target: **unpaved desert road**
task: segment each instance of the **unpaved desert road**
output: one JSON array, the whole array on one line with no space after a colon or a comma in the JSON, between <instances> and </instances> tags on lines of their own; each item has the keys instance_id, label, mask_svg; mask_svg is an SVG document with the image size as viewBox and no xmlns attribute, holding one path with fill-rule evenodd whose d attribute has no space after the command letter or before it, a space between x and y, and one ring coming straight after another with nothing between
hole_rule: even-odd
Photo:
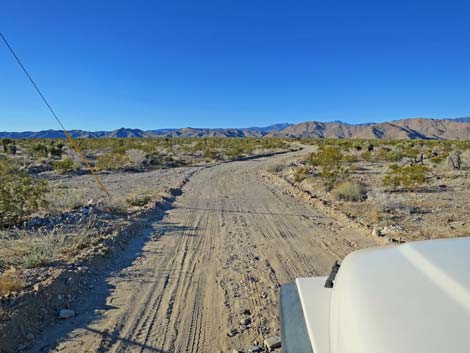
<instances>
[{"instance_id":1,"label":"unpaved desert road","mask_svg":"<svg viewBox=\"0 0 470 353\"><path fill-rule=\"evenodd\" d=\"M366 238L310 206L296 200L262 179L259 172L266 164L287 157L280 156L224 164L203 170L193 176L164 218L151 224L153 233L162 235L157 241L148 237L141 254L131 265L117 272L107 280L114 287L105 300L108 307L96 319L69 330L66 336L43 347L43 351L78 352L230 352L235 349L246 351L254 340L260 341L279 332L279 285L292 281L298 276L326 275L335 261L356 249L375 245L372 239ZM246 330L232 337L226 336L229 328L239 329L243 311L250 312L251 323ZM53 339L46 331L44 341ZM90 292L90 303L95 295Z\"/></svg>"}]
</instances>

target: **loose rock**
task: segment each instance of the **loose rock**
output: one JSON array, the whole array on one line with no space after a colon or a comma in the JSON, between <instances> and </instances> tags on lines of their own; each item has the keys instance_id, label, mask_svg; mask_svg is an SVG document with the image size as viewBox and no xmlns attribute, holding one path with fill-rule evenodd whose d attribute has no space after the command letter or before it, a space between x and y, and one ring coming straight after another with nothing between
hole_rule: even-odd
<instances>
[{"instance_id":1,"label":"loose rock","mask_svg":"<svg viewBox=\"0 0 470 353\"><path fill-rule=\"evenodd\" d=\"M377 237L381 237L383 236L381 228L377 227L374 227L372 231L372 236Z\"/></svg>"},{"instance_id":2,"label":"loose rock","mask_svg":"<svg viewBox=\"0 0 470 353\"><path fill-rule=\"evenodd\" d=\"M75 316L75 311L70 309L61 309L59 313L59 318L62 319L66 319L71 318Z\"/></svg>"},{"instance_id":3,"label":"loose rock","mask_svg":"<svg viewBox=\"0 0 470 353\"><path fill-rule=\"evenodd\" d=\"M227 336L232 337L234 336L239 332L234 328L230 329L227 332Z\"/></svg>"},{"instance_id":4,"label":"loose rock","mask_svg":"<svg viewBox=\"0 0 470 353\"><path fill-rule=\"evenodd\" d=\"M240 324L243 325L247 325L251 323L251 319L248 317L244 318L243 317L240 321Z\"/></svg>"},{"instance_id":5,"label":"loose rock","mask_svg":"<svg viewBox=\"0 0 470 353\"><path fill-rule=\"evenodd\" d=\"M278 336L273 336L264 340L264 344L267 350L270 351L274 350L274 349L282 347L281 346L281 338Z\"/></svg>"}]
</instances>

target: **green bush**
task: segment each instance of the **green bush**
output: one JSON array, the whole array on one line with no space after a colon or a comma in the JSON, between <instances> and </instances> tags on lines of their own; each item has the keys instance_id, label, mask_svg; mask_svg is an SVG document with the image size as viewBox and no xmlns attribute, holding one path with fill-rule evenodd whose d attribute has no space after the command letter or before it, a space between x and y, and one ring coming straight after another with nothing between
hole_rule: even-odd
<instances>
[{"instance_id":1,"label":"green bush","mask_svg":"<svg viewBox=\"0 0 470 353\"><path fill-rule=\"evenodd\" d=\"M33 154L40 157L47 157L48 155L48 148L46 144L41 142L37 142L32 146Z\"/></svg>"},{"instance_id":2,"label":"green bush","mask_svg":"<svg viewBox=\"0 0 470 353\"><path fill-rule=\"evenodd\" d=\"M340 180L344 179L348 174L348 170L342 166L342 164L344 157L340 149L336 146L321 146L319 151L315 154L310 155L306 163L311 164L320 168L320 172L319 174L321 178L328 190L329 190Z\"/></svg>"},{"instance_id":3,"label":"green bush","mask_svg":"<svg viewBox=\"0 0 470 353\"><path fill-rule=\"evenodd\" d=\"M351 201L356 202L365 200L367 197L367 193L364 185L357 182L351 181L340 182L332 191L332 194L335 199L340 200Z\"/></svg>"},{"instance_id":4,"label":"green bush","mask_svg":"<svg viewBox=\"0 0 470 353\"><path fill-rule=\"evenodd\" d=\"M395 164L390 166L390 170L383 179L384 186L400 187L411 188L424 184L426 181L426 177L429 172L429 168L425 166L421 165L399 166Z\"/></svg>"},{"instance_id":5,"label":"green bush","mask_svg":"<svg viewBox=\"0 0 470 353\"><path fill-rule=\"evenodd\" d=\"M312 154L308 160L306 161L315 166L319 166L321 167L339 165L343 159L343 155L339 147L333 146L322 146L317 154Z\"/></svg>"},{"instance_id":6,"label":"green bush","mask_svg":"<svg viewBox=\"0 0 470 353\"><path fill-rule=\"evenodd\" d=\"M359 161L357 160L359 160L357 156L353 154L354 155L345 155L343 158L344 162L349 163L355 163Z\"/></svg>"},{"instance_id":7,"label":"green bush","mask_svg":"<svg viewBox=\"0 0 470 353\"><path fill-rule=\"evenodd\" d=\"M30 215L46 205L45 196L47 189L47 185L45 181L34 179L25 172L20 170L13 164L5 160L0 160L0 226L13 225L23 220Z\"/></svg>"},{"instance_id":8,"label":"green bush","mask_svg":"<svg viewBox=\"0 0 470 353\"><path fill-rule=\"evenodd\" d=\"M8 154L16 154L17 150L16 142L10 139L6 138L7 139L2 139L2 141L3 151Z\"/></svg>"},{"instance_id":9,"label":"green bush","mask_svg":"<svg viewBox=\"0 0 470 353\"><path fill-rule=\"evenodd\" d=\"M62 156L64 144L61 142L51 141L51 143L47 148L47 149L51 156L60 157Z\"/></svg>"},{"instance_id":10,"label":"green bush","mask_svg":"<svg viewBox=\"0 0 470 353\"><path fill-rule=\"evenodd\" d=\"M64 174L79 169L79 166L72 160L68 158L67 158L60 161L55 161L53 164L54 170L62 174Z\"/></svg>"},{"instance_id":11,"label":"green bush","mask_svg":"<svg viewBox=\"0 0 470 353\"><path fill-rule=\"evenodd\" d=\"M8 138L5 138L1 140L2 142L3 151L6 153L8 153L7 151L8 147L7 146L13 143L13 140L12 140Z\"/></svg>"},{"instance_id":12,"label":"green bush","mask_svg":"<svg viewBox=\"0 0 470 353\"><path fill-rule=\"evenodd\" d=\"M309 168L307 167L300 167L295 170L294 177L295 182L300 182L302 181L308 176L309 172Z\"/></svg>"},{"instance_id":13,"label":"green bush","mask_svg":"<svg viewBox=\"0 0 470 353\"><path fill-rule=\"evenodd\" d=\"M331 166L327 166L323 167L321 171L320 176L323 182L327 189L327 190L331 190L334 185L339 181L345 179L349 175L349 171L348 169L338 165L335 165Z\"/></svg>"},{"instance_id":14,"label":"green bush","mask_svg":"<svg viewBox=\"0 0 470 353\"><path fill-rule=\"evenodd\" d=\"M381 147L379 150L378 154L378 158L381 160L392 162L396 162L400 161L403 157L403 155L400 149L392 149L388 147Z\"/></svg>"}]
</instances>

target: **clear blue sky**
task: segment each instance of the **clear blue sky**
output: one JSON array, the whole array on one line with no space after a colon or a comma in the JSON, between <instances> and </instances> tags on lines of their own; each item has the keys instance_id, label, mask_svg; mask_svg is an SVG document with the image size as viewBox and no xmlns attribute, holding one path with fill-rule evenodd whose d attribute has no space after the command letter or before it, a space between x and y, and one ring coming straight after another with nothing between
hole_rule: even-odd
<instances>
[{"instance_id":1,"label":"clear blue sky","mask_svg":"<svg viewBox=\"0 0 470 353\"><path fill-rule=\"evenodd\" d=\"M168 127L235 127L262 126L279 122L326 121L339 119L350 122L382 121L410 117L457 117L470 115L470 1L330 1L326 0L294 1L221 0L213 1L145 1L3 0L1 6L0 29L11 43L69 129L109 130L121 127L152 129ZM4 47L0 45L0 130L15 131L59 128Z\"/></svg>"}]
</instances>

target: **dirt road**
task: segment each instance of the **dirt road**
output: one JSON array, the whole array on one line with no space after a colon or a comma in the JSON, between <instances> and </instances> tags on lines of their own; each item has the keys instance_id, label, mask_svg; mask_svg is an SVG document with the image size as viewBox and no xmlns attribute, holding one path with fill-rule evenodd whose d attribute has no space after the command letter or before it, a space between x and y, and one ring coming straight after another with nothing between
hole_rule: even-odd
<instances>
[{"instance_id":1,"label":"dirt road","mask_svg":"<svg viewBox=\"0 0 470 353\"><path fill-rule=\"evenodd\" d=\"M56 341L59 330L55 328L47 332L42 343L42 351L87 352L230 352L234 349L245 350L256 340L260 342L265 338L279 333L278 301L279 285L293 280L299 276L322 275L327 274L333 262L355 249L375 245L371 239L366 238L309 206L295 200L264 180L257 172L265 165L286 156L277 156L262 159L224 164L203 170L192 177L175 203L162 220L151 223L152 231L145 243L130 245L135 247L142 246L141 254L129 266L113 272L105 281L113 290L102 294L99 285L78 308L79 315L76 319L64 324L68 334ZM89 320L84 308L91 310L100 296L106 296L106 310L94 310ZM248 316L253 322L241 333L240 320ZM227 337L227 330L235 327L239 332L233 337Z\"/></svg>"}]
</instances>

